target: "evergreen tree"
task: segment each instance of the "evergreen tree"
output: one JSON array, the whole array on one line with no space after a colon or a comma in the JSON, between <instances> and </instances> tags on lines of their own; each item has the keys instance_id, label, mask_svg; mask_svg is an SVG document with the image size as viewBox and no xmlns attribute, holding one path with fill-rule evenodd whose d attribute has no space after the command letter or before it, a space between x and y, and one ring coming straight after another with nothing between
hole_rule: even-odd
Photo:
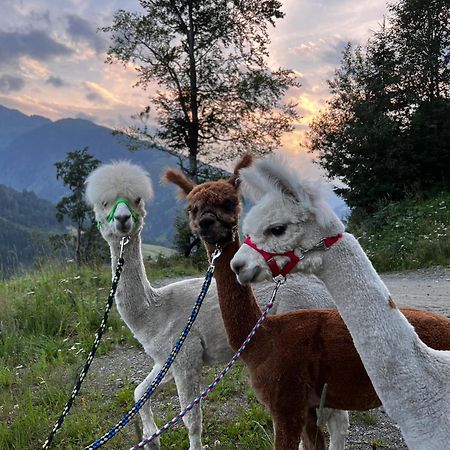
<instances>
[{"instance_id":1,"label":"evergreen tree","mask_svg":"<svg viewBox=\"0 0 450 450\"><path fill-rule=\"evenodd\" d=\"M395 82L395 72L386 61L390 61L391 51L385 40L385 34L383 29L374 40L369 42L364 52L362 48L348 45L343 55L341 65L335 72L335 76L329 83L332 96L328 103L328 110L313 121L309 135L311 149L317 153L321 164L327 171L330 176L338 178L347 185L349 189L338 189L338 193L344 196L349 206L373 208L378 200L385 198L397 198L403 190L401 178L396 176L398 172L399 142L398 136L401 121L395 110L390 89Z\"/></svg>"},{"instance_id":2,"label":"evergreen tree","mask_svg":"<svg viewBox=\"0 0 450 450\"><path fill-rule=\"evenodd\" d=\"M292 71L281 69L273 71L267 66L268 26L283 17L280 1L272 0L139 0L144 13L135 13L119 10L114 16L113 24L102 30L111 34L112 43L108 52L108 62L133 63L137 67L138 79L137 85L152 93L149 98L154 110L149 105L139 115L144 124L127 131L136 138L148 137L151 143L174 154L188 156L188 167L181 167L193 179L197 178L199 156L207 156L210 161L231 159L246 151L262 154L271 151L279 145L282 134L293 129L292 122L297 116L294 103L282 103L282 98L289 88L298 85ZM152 112L157 118L157 123L152 128L146 124Z\"/></svg>"},{"instance_id":3,"label":"evergreen tree","mask_svg":"<svg viewBox=\"0 0 450 450\"><path fill-rule=\"evenodd\" d=\"M450 77L448 68L450 45L448 40L450 2L436 1L402 0L399 4L389 6L392 16L369 40L364 48L348 46L343 55L341 63L329 85L332 96L327 105L327 110L312 123L310 134L311 150L318 155L320 164L326 169L331 177L336 177L348 185L348 190L339 190L350 206L371 212L381 200L398 200L414 192L435 188L448 189L449 181L447 171L450 161L450 143L448 139L450 120L450 105L449 101ZM419 25L421 20L429 20L424 32Z\"/></svg>"},{"instance_id":4,"label":"evergreen tree","mask_svg":"<svg viewBox=\"0 0 450 450\"><path fill-rule=\"evenodd\" d=\"M449 173L450 159L450 2L446 0L402 0L398 3L389 6L392 16L391 34L398 58L398 70L401 78L400 87L407 101L407 110L409 122L404 134L404 141L408 151L405 156L411 169L410 175L416 190L426 190L434 188L448 188L450 181Z\"/></svg>"},{"instance_id":5,"label":"evergreen tree","mask_svg":"<svg viewBox=\"0 0 450 450\"><path fill-rule=\"evenodd\" d=\"M446 0L401 0L397 3L391 4L388 7L391 14L391 38L395 47L398 58L399 72L402 78L401 83L403 90L408 93L410 104L419 104L423 102L433 102L444 98L448 99L450 92L450 2Z\"/></svg>"},{"instance_id":6,"label":"evergreen tree","mask_svg":"<svg viewBox=\"0 0 450 450\"><path fill-rule=\"evenodd\" d=\"M68 152L65 160L60 162L55 163L57 179L61 179L65 185L70 189L71 194L63 197L56 205L56 218L61 223L67 215L74 225L76 230L75 247L75 259L78 265L82 262L83 257L87 255L89 248L92 244L95 235L92 231L96 228L93 213L84 201L84 187L85 181L90 172L99 166L100 162L88 153L87 146L82 150L76 150L72 152Z\"/></svg>"}]
</instances>

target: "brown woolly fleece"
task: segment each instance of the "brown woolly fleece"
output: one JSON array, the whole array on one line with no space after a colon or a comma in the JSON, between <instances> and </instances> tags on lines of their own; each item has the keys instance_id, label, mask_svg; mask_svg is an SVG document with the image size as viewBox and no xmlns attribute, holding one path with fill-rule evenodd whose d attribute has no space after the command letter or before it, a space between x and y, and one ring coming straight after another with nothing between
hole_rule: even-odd
<instances>
[{"instance_id":1,"label":"brown woolly fleece","mask_svg":"<svg viewBox=\"0 0 450 450\"><path fill-rule=\"evenodd\" d=\"M251 383L259 400L268 408L275 424L275 450L297 450L302 438L305 450L317 449L324 450L326 446L322 431L316 427L316 411L324 385L328 385L325 407L346 410L366 410L379 406L380 402L355 348L351 336L336 309L294 311L268 317L242 356L250 375ZM189 203L190 221L192 229L199 233L211 254L218 242L223 248L223 254L217 259L215 273L221 311L231 348L237 350L256 322L261 313L250 286L239 285L229 263L240 245L239 240L231 230L236 226L240 212L237 186L239 169L251 165L251 158L247 156L239 163L230 179L207 183L195 186L178 171L167 171L166 178L180 187ZM434 313L413 309L402 309L403 313L414 327L422 340L430 347L441 350L450 350L450 320Z\"/></svg>"}]
</instances>

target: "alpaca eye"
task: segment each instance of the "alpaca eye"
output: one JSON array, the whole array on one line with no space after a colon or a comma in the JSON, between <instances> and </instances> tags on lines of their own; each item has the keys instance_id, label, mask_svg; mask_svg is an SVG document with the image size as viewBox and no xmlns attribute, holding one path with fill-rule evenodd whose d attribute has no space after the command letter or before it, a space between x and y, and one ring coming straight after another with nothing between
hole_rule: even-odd
<instances>
[{"instance_id":1,"label":"alpaca eye","mask_svg":"<svg viewBox=\"0 0 450 450\"><path fill-rule=\"evenodd\" d=\"M108 202L104 201L106 202L102 202L102 204L104 208L108 207Z\"/></svg>"},{"instance_id":2,"label":"alpaca eye","mask_svg":"<svg viewBox=\"0 0 450 450\"><path fill-rule=\"evenodd\" d=\"M188 211L190 212L194 215L196 215L198 212L198 207L195 206Z\"/></svg>"},{"instance_id":3,"label":"alpaca eye","mask_svg":"<svg viewBox=\"0 0 450 450\"><path fill-rule=\"evenodd\" d=\"M226 211L233 211L235 207L236 203L232 200L228 199L229 200L225 200L222 204L222 208Z\"/></svg>"},{"instance_id":4,"label":"alpaca eye","mask_svg":"<svg viewBox=\"0 0 450 450\"><path fill-rule=\"evenodd\" d=\"M141 200L141 198L139 197L135 200L135 204L138 205L140 204Z\"/></svg>"},{"instance_id":5,"label":"alpaca eye","mask_svg":"<svg viewBox=\"0 0 450 450\"><path fill-rule=\"evenodd\" d=\"M287 228L287 225L280 225L278 226L270 227L269 232L270 233L275 236L280 236L284 234Z\"/></svg>"}]
</instances>

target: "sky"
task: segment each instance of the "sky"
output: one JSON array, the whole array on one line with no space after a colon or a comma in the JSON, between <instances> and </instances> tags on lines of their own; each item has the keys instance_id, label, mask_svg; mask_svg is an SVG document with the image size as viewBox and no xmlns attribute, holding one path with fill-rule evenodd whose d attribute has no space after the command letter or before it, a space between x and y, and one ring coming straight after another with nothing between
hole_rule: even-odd
<instances>
[{"instance_id":1,"label":"sky","mask_svg":"<svg viewBox=\"0 0 450 450\"><path fill-rule=\"evenodd\" d=\"M139 0L0 0L0 104L19 110L26 114L38 114L54 120L69 117L89 119L98 124L114 128L124 128L131 123L131 116L142 110L147 104L148 93L133 86L137 80L134 68L104 63L109 37L96 31L99 27L110 25L114 14L119 8L134 11L139 10ZM302 86L289 91L286 100L295 100L302 118L296 125L295 131L284 137L282 148L296 154L301 147L308 124L324 105L329 94L326 80L332 77L334 69L339 65L341 53L347 42L364 43L372 31L377 30L386 12L386 0L284 0L282 9L286 15L270 33L271 39L269 63L270 68L284 67L295 71Z\"/></svg>"}]
</instances>

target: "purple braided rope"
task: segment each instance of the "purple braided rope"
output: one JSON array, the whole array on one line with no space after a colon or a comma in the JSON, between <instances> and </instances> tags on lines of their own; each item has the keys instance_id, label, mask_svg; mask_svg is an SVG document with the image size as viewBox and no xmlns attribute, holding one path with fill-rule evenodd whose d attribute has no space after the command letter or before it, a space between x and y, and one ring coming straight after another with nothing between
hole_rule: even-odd
<instances>
[{"instance_id":1,"label":"purple braided rope","mask_svg":"<svg viewBox=\"0 0 450 450\"><path fill-rule=\"evenodd\" d=\"M252 329L249 334L240 347L223 369L215 378L212 383L207 386L196 398L167 423L148 438L142 441L130 449L131 450L141 449L146 445L152 442L161 435L171 428L177 423L190 411L204 399L208 396L211 391L215 389L218 384L235 363L247 346L265 319L268 313L273 306L278 289L284 283L285 279L276 279L276 284L269 302L265 307L263 312Z\"/></svg>"}]
</instances>

